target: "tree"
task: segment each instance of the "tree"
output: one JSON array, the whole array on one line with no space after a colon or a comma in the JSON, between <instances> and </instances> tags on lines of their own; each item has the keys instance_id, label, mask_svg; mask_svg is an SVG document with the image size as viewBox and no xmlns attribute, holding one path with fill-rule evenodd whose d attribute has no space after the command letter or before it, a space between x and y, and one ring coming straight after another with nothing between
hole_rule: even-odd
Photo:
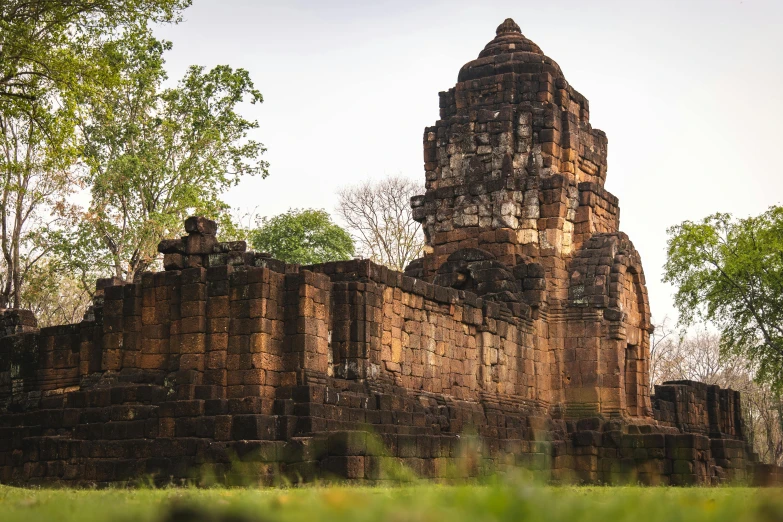
<instances>
[{"instance_id":1,"label":"tree","mask_svg":"<svg viewBox=\"0 0 783 522\"><path fill-rule=\"evenodd\" d=\"M353 240L347 232L332 222L328 213L323 210L307 209L301 210L295 209L271 218L263 218L258 229L250 233L251 243L256 250L270 253L275 258L290 263L297 263L305 265L351 259L354 252Z\"/></svg>"},{"instance_id":2,"label":"tree","mask_svg":"<svg viewBox=\"0 0 783 522\"><path fill-rule=\"evenodd\" d=\"M219 196L245 176L268 176L267 163L259 158L265 150L262 144L247 138L248 132L258 127L258 122L244 119L236 110L246 98L253 104L263 102L261 93L255 89L247 71L221 65L207 71L202 67L192 65L176 87L163 90L161 86L166 77L163 53L172 46L147 34L131 36L106 45L104 52L120 71L119 80L99 88L81 101L80 126L84 141L82 153L85 165L84 181L91 187L91 201L71 242L68 257L79 272L96 271L127 280L150 268L158 258L157 245L161 239L182 234L182 224L187 215L198 214L217 219L225 231L231 233L229 208Z\"/></svg>"},{"instance_id":3,"label":"tree","mask_svg":"<svg viewBox=\"0 0 783 522\"><path fill-rule=\"evenodd\" d=\"M0 308L20 306L28 274L40 260L51 253L60 235L59 229L73 219L73 208L64 201L77 185L71 170L75 157L74 126L71 107L58 101L54 93L45 82L34 80L28 83L26 92L35 95L28 99L17 99L6 102L0 111L0 248L2 255L0 262Z\"/></svg>"},{"instance_id":4,"label":"tree","mask_svg":"<svg viewBox=\"0 0 783 522\"><path fill-rule=\"evenodd\" d=\"M30 269L26 275L21 300L21 308L32 311L36 316L39 327L78 323L83 317L88 308L92 303L91 294L86 291L81 281L62 265L61 261L52 256L44 258Z\"/></svg>"},{"instance_id":5,"label":"tree","mask_svg":"<svg viewBox=\"0 0 783 522\"><path fill-rule=\"evenodd\" d=\"M0 112L4 104L16 100L34 100L42 95L38 87L43 83L62 92L88 87L104 74L102 54L96 51L106 39L121 37L124 33L146 28L149 23L167 23L179 21L181 11L190 5L190 0L4 0L0 5Z\"/></svg>"},{"instance_id":6,"label":"tree","mask_svg":"<svg viewBox=\"0 0 783 522\"><path fill-rule=\"evenodd\" d=\"M73 176L72 166L76 156L74 111L76 98L92 91L97 84L109 84L115 81L109 55L103 52L107 44L148 32L148 24L177 22L182 10L190 4L190 0L6 0L0 3L0 157L0 242L3 248L0 263L0 307L30 305L29 296L43 291L43 274L62 275L52 271L55 249L62 244L63 231L74 221L73 206L66 203L68 195L79 188L79 181Z\"/></svg>"},{"instance_id":7,"label":"tree","mask_svg":"<svg viewBox=\"0 0 783 522\"><path fill-rule=\"evenodd\" d=\"M783 385L783 207L771 207L768 211L756 217L733 219L729 214L715 214L697 222L687 221L669 229L668 251L663 280L676 286L675 304L679 311L681 324L688 325L698 320L714 323L721 332L721 349L725 355L741 355L757 366L756 377L780 389Z\"/></svg>"},{"instance_id":8,"label":"tree","mask_svg":"<svg viewBox=\"0 0 783 522\"><path fill-rule=\"evenodd\" d=\"M360 254L376 262L401 271L412 261L420 256L425 243L420 224L414 220L409 199L423 191L419 184L407 178L392 176L375 183L367 182L339 191L337 211L354 237Z\"/></svg>"}]
</instances>

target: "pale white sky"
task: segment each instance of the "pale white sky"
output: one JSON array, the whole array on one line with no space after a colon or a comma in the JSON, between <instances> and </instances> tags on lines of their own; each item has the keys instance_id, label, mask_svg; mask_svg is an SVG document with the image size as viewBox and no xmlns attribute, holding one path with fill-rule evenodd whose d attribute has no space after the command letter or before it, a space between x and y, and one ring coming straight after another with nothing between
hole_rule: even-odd
<instances>
[{"instance_id":1,"label":"pale white sky","mask_svg":"<svg viewBox=\"0 0 783 522\"><path fill-rule=\"evenodd\" d=\"M179 79L187 66L226 64L247 69L266 100L261 106L246 106L245 115L261 123L255 137L267 146L271 175L266 180L248 179L226 197L233 206L271 216L297 206L333 210L338 187L398 173L424 181L421 134L438 119L438 92L454 86L461 65L475 58L505 17L513 17L525 34L560 65L570 83L591 101L591 122L609 135L609 168L606 188L620 198L622 230L628 233L642 255L654 317L674 316L670 287L660 282L668 226L721 211L743 216L759 213L782 200L783 180L779 158L783 129L783 0L547 0L486 1L330 0L196 0L179 26L160 29L158 35L175 43L167 58L171 79Z\"/></svg>"}]
</instances>

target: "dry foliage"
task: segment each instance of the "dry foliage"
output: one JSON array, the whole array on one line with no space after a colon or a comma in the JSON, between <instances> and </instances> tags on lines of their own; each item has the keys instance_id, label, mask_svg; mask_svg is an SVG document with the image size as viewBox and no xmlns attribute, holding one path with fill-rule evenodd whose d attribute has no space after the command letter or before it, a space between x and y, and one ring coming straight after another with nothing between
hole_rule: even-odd
<instances>
[{"instance_id":1,"label":"dry foliage","mask_svg":"<svg viewBox=\"0 0 783 522\"><path fill-rule=\"evenodd\" d=\"M39 327L44 327L67 324L73 324L81 321L92 302L92 297L83 284L77 277L61 267L59 263L50 259L45 259L28 272L25 289L22 294L21 307L32 311L36 316Z\"/></svg>"}]
</instances>

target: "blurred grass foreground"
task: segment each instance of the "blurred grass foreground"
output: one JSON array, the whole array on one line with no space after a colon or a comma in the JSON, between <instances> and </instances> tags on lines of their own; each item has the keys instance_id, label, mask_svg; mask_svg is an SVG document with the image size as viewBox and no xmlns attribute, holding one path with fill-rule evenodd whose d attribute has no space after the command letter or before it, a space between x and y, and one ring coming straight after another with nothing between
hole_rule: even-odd
<instances>
[{"instance_id":1,"label":"blurred grass foreground","mask_svg":"<svg viewBox=\"0 0 783 522\"><path fill-rule=\"evenodd\" d=\"M536 485L525 481L503 480L491 483L470 485L442 485L427 483L393 487L312 486L296 488L206 488L76 490L66 489L24 489L0 486L0 521L106 521L215 522L330 521L425 521L448 522L475 521L522 521L535 520L579 522L707 521L758 522L783 520L783 495L776 489L730 488L560 487Z\"/></svg>"}]
</instances>

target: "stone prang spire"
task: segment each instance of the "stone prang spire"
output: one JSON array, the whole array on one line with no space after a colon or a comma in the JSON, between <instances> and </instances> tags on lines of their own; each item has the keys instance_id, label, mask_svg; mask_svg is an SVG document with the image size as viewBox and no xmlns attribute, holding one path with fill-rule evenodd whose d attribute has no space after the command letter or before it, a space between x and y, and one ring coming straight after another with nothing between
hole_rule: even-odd
<instances>
[{"instance_id":1,"label":"stone prang spire","mask_svg":"<svg viewBox=\"0 0 783 522\"><path fill-rule=\"evenodd\" d=\"M440 119L424 132L425 194L412 198L414 217L422 224L427 242L426 255L409 266L406 273L435 283L470 290L491 299L530 306L533 316L543 320L541 334L558 356L552 383L569 411L591 411L644 417L652 415L648 374L650 315L641 259L626 235L620 232L618 199L603 188L607 173L607 135L591 126L588 100L568 83L559 65L523 34L513 19L505 19L478 57L461 67L456 86L440 94Z\"/></svg>"}]
</instances>

